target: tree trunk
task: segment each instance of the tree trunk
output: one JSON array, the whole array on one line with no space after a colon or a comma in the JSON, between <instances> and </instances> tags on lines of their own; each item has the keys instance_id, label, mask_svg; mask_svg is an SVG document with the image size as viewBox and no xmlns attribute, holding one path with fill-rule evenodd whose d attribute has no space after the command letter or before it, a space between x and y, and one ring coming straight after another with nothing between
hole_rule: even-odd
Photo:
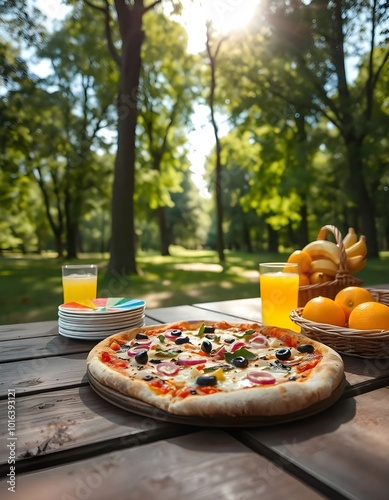
<instances>
[{"instance_id":1,"label":"tree trunk","mask_svg":"<svg viewBox=\"0 0 389 500\"><path fill-rule=\"evenodd\" d=\"M268 252L274 253L278 253L278 232L274 230L271 226L267 224L268 236Z\"/></svg>"},{"instance_id":2,"label":"tree trunk","mask_svg":"<svg viewBox=\"0 0 389 500\"><path fill-rule=\"evenodd\" d=\"M347 152L347 156L349 173L349 178L346 189L349 190L349 195L354 204L358 208L361 225L361 231L366 237L368 244L368 256L373 257L378 257L378 245L377 232L375 224L375 209L374 204L368 192L363 173L363 155L362 146L367 133L370 126L365 126L363 132L357 133L354 118L351 111L350 100L350 95L347 83L345 60L343 26L342 2L339 0L334 4L334 35L332 45L332 58L335 68L337 79L337 87L339 95L340 112L341 120L338 127L344 140ZM372 94L373 88L369 83L368 88L368 101L365 116L367 121L370 119L372 110L369 104Z\"/></svg>"},{"instance_id":3,"label":"tree trunk","mask_svg":"<svg viewBox=\"0 0 389 500\"><path fill-rule=\"evenodd\" d=\"M221 145L218 132L218 128L215 115L214 105L215 101L216 79L216 63L219 50L224 39L219 40L214 54L211 53L211 24L207 24L207 39L206 43L207 51L210 63L211 75L211 80L209 102L211 117L211 121L214 133L216 145L215 185L215 196L217 219L217 249L220 263L225 261L224 246L223 221L222 185Z\"/></svg>"},{"instance_id":4,"label":"tree trunk","mask_svg":"<svg viewBox=\"0 0 389 500\"><path fill-rule=\"evenodd\" d=\"M253 252L252 243L251 239L250 228L244 218L243 219L243 242L248 252L251 253ZM242 216L244 215L243 213Z\"/></svg>"},{"instance_id":5,"label":"tree trunk","mask_svg":"<svg viewBox=\"0 0 389 500\"><path fill-rule=\"evenodd\" d=\"M357 207L361 224L360 227L361 232L366 236L368 252L368 257L379 258L378 243L378 236L375 221L375 205L368 192L364 178L363 173L362 147L361 142L356 139L349 138L345 140L347 149L349 172L349 181L348 183L349 195L351 199Z\"/></svg>"},{"instance_id":6,"label":"tree trunk","mask_svg":"<svg viewBox=\"0 0 389 500\"><path fill-rule=\"evenodd\" d=\"M165 207L158 207L157 212L159 225L160 235L160 247L162 256L166 256L170 255L169 248L170 240L169 236L169 232L167 228L165 212Z\"/></svg>"},{"instance_id":7,"label":"tree trunk","mask_svg":"<svg viewBox=\"0 0 389 500\"><path fill-rule=\"evenodd\" d=\"M126 7L118 12L122 44L121 69L118 97L118 146L115 164L112 198L110 257L108 272L119 276L137 273L136 262L136 251L134 217L135 152L135 138L138 110L138 99L137 95L141 68L141 49L144 37L142 26L143 7L142 2L138 2L130 9Z\"/></svg>"}]
</instances>

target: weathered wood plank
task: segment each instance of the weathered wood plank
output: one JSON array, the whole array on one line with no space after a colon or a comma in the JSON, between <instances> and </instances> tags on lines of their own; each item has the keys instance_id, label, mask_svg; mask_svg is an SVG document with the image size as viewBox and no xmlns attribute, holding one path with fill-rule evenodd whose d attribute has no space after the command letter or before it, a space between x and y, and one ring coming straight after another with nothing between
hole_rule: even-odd
<instances>
[{"instance_id":1,"label":"weathered wood plank","mask_svg":"<svg viewBox=\"0 0 389 500\"><path fill-rule=\"evenodd\" d=\"M57 321L47 321L43 322L29 323L4 325L0 326L0 341L6 341L10 340L30 338L52 336L58 334L58 325Z\"/></svg>"},{"instance_id":2,"label":"weathered wood plank","mask_svg":"<svg viewBox=\"0 0 389 500\"><path fill-rule=\"evenodd\" d=\"M212 432L202 432L101 455L90 459L33 473L19 474L17 478L17 489L12 498L19 500L40 500L92 498L96 500L105 500L109 498L139 500L149 499L168 500L183 498L187 500L195 500L233 499L248 500L261 497L269 500L309 498L313 500L321 497L313 490L253 452L224 432L216 430Z\"/></svg>"},{"instance_id":3,"label":"weathered wood plank","mask_svg":"<svg viewBox=\"0 0 389 500\"><path fill-rule=\"evenodd\" d=\"M241 299L218 302L212 302L195 304L195 307L201 309L218 312L227 315L255 322L262 323L261 304L260 298L252 298L250 299Z\"/></svg>"},{"instance_id":4,"label":"weathered wood plank","mask_svg":"<svg viewBox=\"0 0 389 500\"><path fill-rule=\"evenodd\" d=\"M107 402L99 396L88 386L83 387L61 390L18 398L16 402L16 414L17 460L30 459L82 446L102 444L114 439L118 440L118 445L125 446L138 446L144 443L157 429L160 435L164 429L168 430L178 425L169 424L150 418L139 416L118 408ZM8 432L5 425L0 428L0 464L6 463L8 456L7 444ZM0 421L6 422L8 409L6 401L0 401Z\"/></svg>"},{"instance_id":5,"label":"weathered wood plank","mask_svg":"<svg viewBox=\"0 0 389 500\"><path fill-rule=\"evenodd\" d=\"M52 357L7 363L0 364L0 398L6 397L8 393L8 389L14 389L17 395L59 388L63 388L87 383L86 368L86 361L87 353Z\"/></svg>"},{"instance_id":6,"label":"weathered wood plank","mask_svg":"<svg viewBox=\"0 0 389 500\"><path fill-rule=\"evenodd\" d=\"M229 320L234 321L233 317L229 316L222 312L214 311L192 306L178 306L174 307L160 308L153 309L148 311L148 317L162 323L170 323L178 321L188 321L193 320L198 321L202 320L217 321Z\"/></svg>"},{"instance_id":7,"label":"weathered wood plank","mask_svg":"<svg viewBox=\"0 0 389 500\"><path fill-rule=\"evenodd\" d=\"M352 385L358 384L370 380L389 376L389 359L366 359L348 356L342 356L344 362L346 377L347 381Z\"/></svg>"},{"instance_id":8,"label":"weathered wood plank","mask_svg":"<svg viewBox=\"0 0 389 500\"><path fill-rule=\"evenodd\" d=\"M67 338L57 334L56 336L48 337L26 338L21 341L15 340L5 341L1 343L0 356L0 362L5 362L25 360L76 353L85 352L89 352L96 343L96 341L80 340Z\"/></svg>"},{"instance_id":9,"label":"weathered wood plank","mask_svg":"<svg viewBox=\"0 0 389 500\"><path fill-rule=\"evenodd\" d=\"M388 403L389 387L337 402L334 406L320 414L291 424L266 428L240 431L240 437L258 451L288 467L288 463L294 464L302 471L311 475L348 498L369 499L386 499L388 494L389 446L389 408Z\"/></svg>"}]
</instances>

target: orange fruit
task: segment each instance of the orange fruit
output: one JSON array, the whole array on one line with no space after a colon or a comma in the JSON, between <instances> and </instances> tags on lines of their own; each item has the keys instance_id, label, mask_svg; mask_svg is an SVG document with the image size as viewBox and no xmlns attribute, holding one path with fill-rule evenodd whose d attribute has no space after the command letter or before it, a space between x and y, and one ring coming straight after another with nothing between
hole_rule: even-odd
<instances>
[{"instance_id":1,"label":"orange fruit","mask_svg":"<svg viewBox=\"0 0 389 500\"><path fill-rule=\"evenodd\" d=\"M299 276L299 286L303 286L310 285L310 280L308 276L309 275L303 274L305 273L300 273Z\"/></svg>"},{"instance_id":2,"label":"orange fruit","mask_svg":"<svg viewBox=\"0 0 389 500\"><path fill-rule=\"evenodd\" d=\"M315 322L328 324L338 326L345 326L346 322L346 317L342 308L330 298L319 296L320 297L315 297L309 300L304 307L302 313L302 318Z\"/></svg>"},{"instance_id":3,"label":"orange fruit","mask_svg":"<svg viewBox=\"0 0 389 500\"><path fill-rule=\"evenodd\" d=\"M310 284L317 284L333 281L334 278L322 272L317 271L317 272L312 273L310 276Z\"/></svg>"},{"instance_id":4,"label":"orange fruit","mask_svg":"<svg viewBox=\"0 0 389 500\"><path fill-rule=\"evenodd\" d=\"M361 330L372 330L376 329L381 330L389 330L389 308L387 305L377 302L365 302L356 306L351 313L349 319L349 328Z\"/></svg>"},{"instance_id":5,"label":"orange fruit","mask_svg":"<svg viewBox=\"0 0 389 500\"><path fill-rule=\"evenodd\" d=\"M311 264L312 260L310 254L304 251L300 250L295 250L289 257L287 261L289 263L297 263L299 266L299 272L304 274L308 272L310 269Z\"/></svg>"},{"instance_id":6,"label":"orange fruit","mask_svg":"<svg viewBox=\"0 0 389 500\"><path fill-rule=\"evenodd\" d=\"M373 295L367 290L363 288L355 286L350 286L343 289L336 295L334 301L345 311L347 321L353 309L358 305L365 302L374 302L376 301Z\"/></svg>"}]
</instances>

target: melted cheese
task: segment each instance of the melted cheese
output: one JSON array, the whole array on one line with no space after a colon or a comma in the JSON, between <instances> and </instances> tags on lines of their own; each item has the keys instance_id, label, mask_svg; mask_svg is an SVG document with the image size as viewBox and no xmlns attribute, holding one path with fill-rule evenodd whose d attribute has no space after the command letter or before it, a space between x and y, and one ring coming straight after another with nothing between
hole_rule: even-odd
<instances>
[{"instance_id":1,"label":"melted cheese","mask_svg":"<svg viewBox=\"0 0 389 500\"><path fill-rule=\"evenodd\" d=\"M199 370L196 366L181 366L177 374L173 375L164 375L159 372L156 364L150 363L150 359L158 359L162 362L176 360L179 354L172 357L161 357L160 349L174 351L181 350L186 358L196 358L200 356L201 345L205 337L194 336L197 332L184 331L183 335L188 335L191 343L191 351L180 345L176 345L174 341L166 338L164 344L160 343L158 338L150 337L154 340L148 350L149 363L142 365L136 362L135 356L129 356L126 349L115 354L118 358L127 360L129 363L128 374L143 379L147 376L153 376L165 381L171 381L178 387L186 386L196 388L196 380L199 376L212 374L212 367L219 371L221 365L227 365L230 369L224 370L222 376L218 376L216 387L223 391L232 391L238 389L259 386L247 378L249 371L267 371L273 375L277 384L286 382L290 377L298 376L294 363L298 365L300 361L304 359L304 355L294 348L290 348L291 354L283 367L283 362L277 359L275 354L277 349L281 347L286 347L279 339L272 337L268 338L268 346L252 346L249 341L250 337L244 340L240 334L233 344L224 341L234 337L231 333L225 333L221 330L216 330L211 341L214 349L211 354L204 356L204 362ZM249 360L248 366L244 368L238 368L223 359L217 359L212 354L223 346L227 352L231 352L235 343L245 341L243 348L257 355L256 360ZM134 374L134 368L137 369Z\"/></svg>"}]
</instances>

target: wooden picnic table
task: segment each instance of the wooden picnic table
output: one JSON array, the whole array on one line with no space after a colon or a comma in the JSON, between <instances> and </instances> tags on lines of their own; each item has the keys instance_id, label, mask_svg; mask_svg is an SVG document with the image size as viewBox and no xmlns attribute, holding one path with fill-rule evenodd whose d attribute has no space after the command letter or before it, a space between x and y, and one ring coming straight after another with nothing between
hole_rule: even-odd
<instances>
[{"instance_id":1,"label":"wooden picnic table","mask_svg":"<svg viewBox=\"0 0 389 500\"><path fill-rule=\"evenodd\" d=\"M341 398L329 408L313 416L288 423L258 427L219 428L181 425L134 414L112 405L93 391L88 382L85 359L95 342L71 339L59 335L57 321L0 326L0 405L1 425L0 456L0 498L22 500L121 499L255 499L308 499L320 498L343 499L388 499L389 478L389 359L366 359L344 356L347 386ZM261 321L260 302L257 298L146 310L146 324L153 324L189 320Z\"/></svg>"}]
</instances>

